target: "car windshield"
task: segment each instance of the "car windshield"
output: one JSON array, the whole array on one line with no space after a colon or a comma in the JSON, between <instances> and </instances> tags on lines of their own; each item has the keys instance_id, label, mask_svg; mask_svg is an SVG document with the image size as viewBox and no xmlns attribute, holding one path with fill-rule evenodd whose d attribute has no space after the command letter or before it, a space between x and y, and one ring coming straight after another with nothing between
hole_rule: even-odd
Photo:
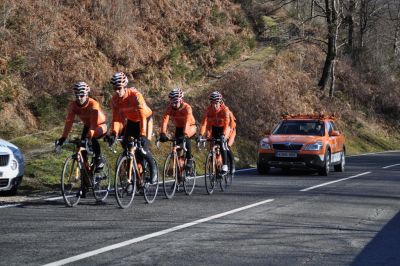
<instances>
[{"instance_id":1,"label":"car windshield","mask_svg":"<svg viewBox=\"0 0 400 266\"><path fill-rule=\"evenodd\" d=\"M289 121L282 121L277 127L272 134L275 135L302 135L323 136L324 134L324 123L325 122L316 120L310 121L299 121L291 120Z\"/></svg>"}]
</instances>

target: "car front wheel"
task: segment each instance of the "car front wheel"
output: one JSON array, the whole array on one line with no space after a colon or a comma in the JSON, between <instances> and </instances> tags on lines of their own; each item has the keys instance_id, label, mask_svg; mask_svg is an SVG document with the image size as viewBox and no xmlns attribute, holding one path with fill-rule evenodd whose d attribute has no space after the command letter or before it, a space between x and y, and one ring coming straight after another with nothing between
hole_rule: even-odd
<instances>
[{"instance_id":1,"label":"car front wheel","mask_svg":"<svg viewBox=\"0 0 400 266\"><path fill-rule=\"evenodd\" d=\"M324 176L328 176L330 168L330 152L331 151L327 150L324 157L324 165L319 171L319 175Z\"/></svg>"}]
</instances>

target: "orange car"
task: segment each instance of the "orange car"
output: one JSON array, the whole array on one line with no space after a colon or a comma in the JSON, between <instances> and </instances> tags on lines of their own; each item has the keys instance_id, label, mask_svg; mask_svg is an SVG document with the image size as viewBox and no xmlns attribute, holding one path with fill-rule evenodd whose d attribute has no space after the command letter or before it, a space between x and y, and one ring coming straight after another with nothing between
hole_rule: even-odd
<instances>
[{"instance_id":1,"label":"orange car","mask_svg":"<svg viewBox=\"0 0 400 266\"><path fill-rule=\"evenodd\" d=\"M309 168L318 170L320 175L328 175L332 164L336 172L343 172L345 167L345 136L337 129L334 116L316 115L285 115L269 136L262 139L259 146L257 167L259 174L267 174L271 167L287 169L292 168Z\"/></svg>"}]
</instances>

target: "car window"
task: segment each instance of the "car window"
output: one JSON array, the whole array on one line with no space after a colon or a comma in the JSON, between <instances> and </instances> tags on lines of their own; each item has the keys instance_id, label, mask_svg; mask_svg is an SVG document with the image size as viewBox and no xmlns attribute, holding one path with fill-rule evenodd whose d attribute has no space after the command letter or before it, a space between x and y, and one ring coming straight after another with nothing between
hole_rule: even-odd
<instances>
[{"instance_id":1,"label":"car window","mask_svg":"<svg viewBox=\"0 0 400 266\"><path fill-rule=\"evenodd\" d=\"M338 131L338 129L336 125L332 120L330 123L333 129L333 130Z\"/></svg>"},{"instance_id":2,"label":"car window","mask_svg":"<svg viewBox=\"0 0 400 266\"><path fill-rule=\"evenodd\" d=\"M326 124L329 136L331 136L333 130L332 126L330 122L327 122Z\"/></svg>"},{"instance_id":3,"label":"car window","mask_svg":"<svg viewBox=\"0 0 400 266\"><path fill-rule=\"evenodd\" d=\"M273 132L274 135L304 135L323 136L324 134L324 123L320 121L316 120L304 121L299 121L291 120L289 121L282 121L276 128Z\"/></svg>"}]
</instances>

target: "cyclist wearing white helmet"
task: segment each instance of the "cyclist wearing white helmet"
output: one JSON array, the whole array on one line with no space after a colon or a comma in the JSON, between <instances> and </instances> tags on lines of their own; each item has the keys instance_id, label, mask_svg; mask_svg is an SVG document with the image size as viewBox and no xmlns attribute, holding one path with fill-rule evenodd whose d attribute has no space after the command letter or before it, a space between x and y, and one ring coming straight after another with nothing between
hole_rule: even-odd
<instances>
[{"instance_id":1,"label":"cyclist wearing white helmet","mask_svg":"<svg viewBox=\"0 0 400 266\"><path fill-rule=\"evenodd\" d=\"M183 100L184 95L183 91L179 88L175 88L168 94L169 100L169 105L164 113L162 121L160 136L160 141L164 142L168 140L167 134L167 128L170 116L172 118L175 126L175 139L179 140L178 145L184 141L187 149L186 156L187 162L186 166L190 169L192 166L192 160L191 145L190 138L196 134L196 130L195 119L193 115L191 106Z\"/></svg>"},{"instance_id":2,"label":"cyclist wearing white helmet","mask_svg":"<svg viewBox=\"0 0 400 266\"><path fill-rule=\"evenodd\" d=\"M110 102L112 110L112 118L110 136L108 137L110 146L115 140L117 135L122 135L124 139L123 145L127 144L128 137L132 137L141 141L143 147L146 152L146 154L137 153L138 157L147 161L151 167L150 171L151 178L150 182L153 183L158 179L156 175L157 171L152 155L149 150L149 143L152 133L153 124L152 111L146 103L141 93L133 87L128 89L128 79L122 71L114 74L111 80L115 93Z\"/></svg>"},{"instance_id":3,"label":"cyclist wearing white helmet","mask_svg":"<svg viewBox=\"0 0 400 266\"><path fill-rule=\"evenodd\" d=\"M60 146L64 143L72 128L75 116L77 115L81 120L83 122L84 126L81 136L81 144L83 148L91 141L94 154L94 161L97 170L103 168L104 164L102 159L100 146L97 139L102 137L107 133L106 117L102 111L99 103L95 100L89 97L90 87L84 82L78 82L73 86L73 91L76 98L75 101L71 101L68 106L68 112L67 114L63 133L61 138L56 141L56 146Z\"/></svg>"},{"instance_id":4,"label":"cyclist wearing white helmet","mask_svg":"<svg viewBox=\"0 0 400 266\"><path fill-rule=\"evenodd\" d=\"M223 159L222 174L226 174L228 172L227 157L228 146L227 145L227 137L229 137L230 131L230 120L229 115L230 111L228 107L224 104L222 96L218 91L215 91L210 94L209 98L210 104L204 113L201 125L200 131L200 135L204 136L206 134L206 138L217 138L221 139L221 143L220 143L222 150L221 154Z\"/></svg>"}]
</instances>

